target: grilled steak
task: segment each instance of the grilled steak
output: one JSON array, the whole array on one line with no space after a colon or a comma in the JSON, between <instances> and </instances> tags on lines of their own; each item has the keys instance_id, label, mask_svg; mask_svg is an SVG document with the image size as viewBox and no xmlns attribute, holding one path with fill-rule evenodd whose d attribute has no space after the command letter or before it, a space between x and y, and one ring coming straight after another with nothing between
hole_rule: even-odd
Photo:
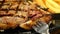
<instances>
[{"instance_id":1,"label":"grilled steak","mask_svg":"<svg viewBox=\"0 0 60 34\"><path fill-rule=\"evenodd\" d=\"M2 5L0 9L0 29L7 29L12 28L13 29L17 27L17 26L21 27L25 29L29 29L35 24L36 24L37 19L38 20L41 20L46 22L50 22L49 21L51 18L51 16L49 12L47 11L45 11L43 10L34 3L28 2L20 2L13 0L5 0L2 4ZM48 16L45 15L49 14L48 15Z\"/></svg>"}]
</instances>

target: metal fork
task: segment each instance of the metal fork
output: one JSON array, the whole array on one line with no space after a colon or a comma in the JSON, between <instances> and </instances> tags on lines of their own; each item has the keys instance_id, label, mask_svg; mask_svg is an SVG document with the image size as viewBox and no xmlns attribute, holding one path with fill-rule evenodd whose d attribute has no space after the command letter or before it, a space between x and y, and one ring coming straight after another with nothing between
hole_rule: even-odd
<instances>
[{"instance_id":1,"label":"metal fork","mask_svg":"<svg viewBox=\"0 0 60 34\"><path fill-rule=\"evenodd\" d=\"M36 26L35 24L32 28L38 33L45 34L49 34L49 28L47 24L41 21L38 21Z\"/></svg>"}]
</instances>

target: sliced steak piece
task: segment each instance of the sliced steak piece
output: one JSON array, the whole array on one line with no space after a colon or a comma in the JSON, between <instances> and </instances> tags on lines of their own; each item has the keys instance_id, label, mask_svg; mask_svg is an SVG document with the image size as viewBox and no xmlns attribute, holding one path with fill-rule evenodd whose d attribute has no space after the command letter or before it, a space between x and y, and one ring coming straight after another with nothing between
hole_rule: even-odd
<instances>
[{"instance_id":1,"label":"sliced steak piece","mask_svg":"<svg viewBox=\"0 0 60 34\"><path fill-rule=\"evenodd\" d=\"M18 3L16 2L12 3L11 4L10 9L17 9L18 5Z\"/></svg>"},{"instance_id":2,"label":"sliced steak piece","mask_svg":"<svg viewBox=\"0 0 60 34\"><path fill-rule=\"evenodd\" d=\"M7 15L6 11L0 11L0 16L5 15Z\"/></svg>"},{"instance_id":3,"label":"sliced steak piece","mask_svg":"<svg viewBox=\"0 0 60 34\"><path fill-rule=\"evenodd\" d=\"M12 29L16 28L19 24L21 24L25 22L25 19L24 18L14 17L4 16L6 17L0 17L0 25L1 23L0 28L3 29L7 29L12 28ZM5 26L5 27L4 28L4 26Z\"/></svg>"},{"instance_id":4,"label":"sliced steak piece","mask_svg":"<svg viewBox=\"0 0 60 34\"><path fill-rule=\"evenodd\" d=\"M7 15L15 15L16 13L16 11L14 10L9 10L7 13Z\"/></svg>"},{"instance_id":5,"label":"sliced steak piece","mask_svg":"<svg viewBox=\"0 0 60 34\"><path fill-rule=\"evenodd\" d=\"M9 9L10 5L4 5L0 8L3 9Z\"/></svg>"}]
</instances>

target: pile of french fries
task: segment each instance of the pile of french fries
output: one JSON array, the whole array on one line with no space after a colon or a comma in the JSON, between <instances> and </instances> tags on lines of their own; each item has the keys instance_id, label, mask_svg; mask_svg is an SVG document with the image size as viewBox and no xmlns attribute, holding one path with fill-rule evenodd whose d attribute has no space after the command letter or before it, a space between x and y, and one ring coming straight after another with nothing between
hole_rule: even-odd
<instances>
[{"instance_id":1,"label":"pile of french fries","mask_svg":"<svg viewBox=\"0 0 60 34\"><path fill-rule=\"evenodd\" d=\"M60 13L60 0L34 0L32 1L37 2L35 3L43 7L48 8L49 8L48 11L50 11L52 13Z\"/></svg>"}]
</instances>

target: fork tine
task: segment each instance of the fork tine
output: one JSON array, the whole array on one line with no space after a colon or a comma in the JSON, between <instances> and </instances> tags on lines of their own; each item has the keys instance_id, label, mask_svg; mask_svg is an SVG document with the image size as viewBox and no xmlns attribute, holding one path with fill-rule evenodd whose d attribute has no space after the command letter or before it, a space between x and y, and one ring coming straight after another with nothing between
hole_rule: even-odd
<instances>
[{"instance_id":1,"label":"fork tine","mask_svg":"<svg viewBox=\"0 0 60 34\"><path fill-rule=\"evenodd\" d=\"M33 29L37 28L35 27L37 26L32 26Z\"/></svg>"},{"instance_id":2,"label":"fork tine","mask_svg":"<svg viewBox=\"0 0 60 34\"><path fill-rule=\"evenodd\" d=\"M41 22L39 22L41 21L37 22L37 25L42 26Z\"/></svg>"},{"instance_id":3,"label":"fork tine","mask_svg":"<svg viewBox=\"0 0 60 34\"><path fill-rule=\"evenodd\" d=\"M40 27L33 26L32 28L36 31L40 30L38 28Z\"/></svg>"},{"instance_id":4,"label":"fork tine","mask_svg":"<svg viewBox=\"0 0 60 34\"><path fill-rule=\"evenodd\" d=\"M42 26L36 25L37 29L38 28Z\"/></svg>"},{"instance_id":5,"label":"fork tine","mask_svg":"<svg viewBox=\"0 0 60 34\"><path fill-rule=\"evenodd\" d=\"M39 23L37 21L36 23L36 27L40 27Z\"/></svg>"},{"instance_id":6,"label":"fork tine","mask_svg":"<svg viewBox=\"0 0 60 34\"><path fill-rule=\"evenodd\" d=\"M33 26L33 28L37 28L41 27L37 24Z\"/></svg>"},{"instance_id":7,"label":"fork tine","mask_svg":"<svg viewBox=\"0 0 60 34\"><path fill-rule=\"evenodd\" d=\"M41 22L40 20L39 25L43 25L41 26L46 25L46 23L42 21Z\"/></svg>"},{"instance_id":8,"label":"fork tine","mask_svg":"<svg viewBox=\"0 0 60 34\"><path fill-rule=\"evenodd\" d=\"M45 27L45 25L47 29L48 25L44 22L41 21L39 24L41 26Z\"/></svg>"},{"instance_id":9,"label":"fork tine","mask_svg":"<svg viewBox=\"0 0 60 34\"><path fill-rule=\"evenodd\" d=\"M45 23L41 21L38 21L40 22L36 22L38 23L32 27L36 32L40 33L47 29L48 27L49 26Z\"/></svg>"},{"instance_id":10,"label":"fork tine","mask_svg":"<svg viewBox=\"0 0 60 34\"><path fill-rule=\"evenodd\" d=\"M45 22L41 22L42 25L46 25L46 23Z\"/></svg>"}]
</instances>

